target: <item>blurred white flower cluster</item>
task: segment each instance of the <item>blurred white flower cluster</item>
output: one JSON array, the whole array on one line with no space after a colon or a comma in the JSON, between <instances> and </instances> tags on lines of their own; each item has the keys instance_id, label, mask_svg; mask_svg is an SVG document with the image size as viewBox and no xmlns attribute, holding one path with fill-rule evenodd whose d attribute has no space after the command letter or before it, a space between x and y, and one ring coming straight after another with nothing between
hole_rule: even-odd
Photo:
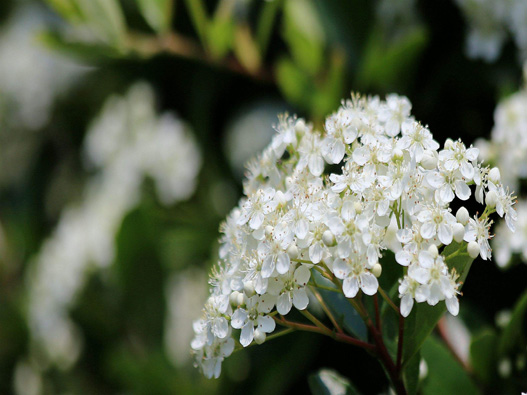
<instances>
[{"instance_id":1,"label":"blurred white flower cluster","mask_svg":"<svg viewBox=\"0 0 527 395\"><path fill-rule=\"evenodd\" d=\"M48 26L48 16L43 9L37 6L24 5L15 8L7 22L0 31L0 125L0 184L10 184L20 180L35 156L35 152L43 137L37 131L47 124L56 99L86 72L89 68L80 66L54 53L48 52L39 44L37 34Z\"/></svg>"},{"instance_id":2,"label":"blurred white flower cluster","mask_svg":"<svg viewBox=\"0 0 527 395\"><path fill-rule=\"evenodd\" d=\"M495 111L494 118L495 122L490 141L479 139L475 144L480 148L482 155L486 160L494 162L499 168L506 169L502 176L503 183L512 189L521 190L521 183L527 181L527 163L526 159L527 153L527 62L524 67L524 88L500 102ZM527 263L527 200L521 196L517 205L518 218L517 231L514 235L503 235L501 231L505 224L499 223L496 230L496 236L493 241L493 249L495 250L496 262L500 267L506 267L510 262L513 254L521 254L522 260Z\"/></svg>"},{"instance_id":3,"label":"blurred white flower cluster","mask_svg":"<svg viewBox=\"0 0 527 395\"><path fill-rule=\"evenodd\" d=\"M523 61L527 59L527 2L523 0L455 0L464 15L469 28L466 40L466 47L467 55L471 58L482 59L488 62L494 62L499 56L509 33L513 39L519 52L519 59Z\"/></svg>"},{"instance_id":4,"label":"blurred white flower cluster","mask_svg":"<svg viewBox=\"0 0 527 395\"><path fill-rule=\"evenodd\" d=\"M41 344L52 361L69 364L75 360L80 349L79 337L73 324L68 317L68 309L83 286L90 271L111 264L115 253L115 236L126 213L134 207L140 198L140 186L146 175L155 181L159 198L163 204L173 204L189 197L194 191L201 162L200 154L194 141L186 131L184 124L168 112L158 117L155 110L153 90L145 83L138 83L131 88L125 97L112 97L105 104L101 113L90 127L85 140L85 151L88 162L97 169L97 173L88 183L82 201L64 211L52 236L45 241L32 267L29 290L29 319L32 338Z\"/></svg>"},{"instance_id":5,"label":"blurred white flower cluster","mask_svg":"<svg viewBox=\"0 0 527 395\"><path fill-rule=\"evenodd\" d=\"M4 111L9 111L9 116L12 124L21 125L28 129L37 129L43 127L48 120L51 108L55 99L87 68L75 64L69 60L48 52L39 45L37 34L47 26L46 13L39 8L26 6L17 9L0 33L0 89L2 96Z\"/></svg>"},{"instance_id":6,"label":"blurred white flower cluster","mask_svg":"<svg viewBox=\"0 0 527 395\"><path fill-rule=\"evenodd\" d=\"M275 328L277 315L285 316L294 307L302 311L309 305L308 286L317 286L312 281L315 270L338 283L346 298L355 298L359 292L373 296L378 290L383 250L394 251L397 263L405 267L399 286L400 308L402 316L408 316L415 302L433 305L444 299L451 314L458 314L458 274L447 266L441 247L458 242L458 252L466 247L471 257L490 258L489 215L497 211L513 230L516 217L512 195L504 190L497 169L489 169L478 162L478 148L467 147L460 141L447 140L442 151L428 129L410 115L411 105L408 99L392 94L383 101L377 97L361 98L355 95L325 120L325 133L321 133L301 119L281 117L272 141L257 160L250 162L244 187L245 196L223 224L219 262L212 272L210 295L203 310L202 318L194 323L195 336L191 344L198 365L207 377L219 377L222 360L234 351L236 337L244 348L253 342L262 343ZM454 217L449 206L455 198L465 201L473 194L479 203L486 204L483 214L471 217L465 207L460 208Z\"/></svg>"}]
</instances>

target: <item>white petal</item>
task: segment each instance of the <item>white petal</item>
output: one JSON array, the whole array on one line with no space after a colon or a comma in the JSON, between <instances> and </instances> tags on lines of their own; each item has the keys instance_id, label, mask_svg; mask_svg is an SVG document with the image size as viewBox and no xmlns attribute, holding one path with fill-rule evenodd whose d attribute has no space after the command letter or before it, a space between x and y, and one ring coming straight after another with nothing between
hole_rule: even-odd
<instances>
[{"instance_id":1,"label":"white petal","mask_svg":"<svg viewBox=\"0 0 527 395\"><path fill-rule=\"evenodd\" d=\"M422 237L426 239L429 239L433 237L436 233L436 227L434 223L430 222L425 222L421 227L420 232Z\"/></svg>"},{"instance_id":2,"label":"white petal","mask_svg":"<svg viewBox=\"0 0 527 395\"><path fill-rule=\"evenodd\" d=\"M444 245L448 245L452 242L453 238L453 234L452 227L449 225L443 223L439 225L438 234L439 239Z\"/></svg>"},{"instance_id":3,"label":"white petal","mask_svg":"<svg viewBox=\"0 0 527 395\"><path fill-rule=\"evenodd\" d=\"M396 262L403 266L408 266L410 263L412 259L412 255L406 251L404 250L402 250L396 253Z\"/></svg>"},{"instance_id":4,"label":"white petal","mask_svg":"<svg viewBox=\"0 0 527 395\"><path fill-rule=\"evenodd\" d=\"M311 245L309 249L309 256L311 261L315 264L319 263L322 259L324 250L320 243L321 242L315 242L315 244Z\"/></svg>"},{"instance_id":5,"label":"white petal","mask_svg":"<svg viewBox=\"0 0 527 395\"><path fill-rule=\"evenodd\" d=\"M308 283L311 274L309 269L302 265L295 270L294 275L294 279L296 283L300 286L304 286Z\"/></svg>"},{"instance_id":6,"label":"white petal","mask_svg":"<svg viewBox=\"0 0 527 395\"><path fill-rule=\"evenodd\" d=\"M276 268L278 273L280 274L284 274L288 272L290 267L290 258L288 254L284 252L283 252L278 255L277 260Z\"/></svg>"},{"instance_id":7,"label":"white petal","mask_svg":"<svg viewBox=\"0 0 527 395\"><path fill-rule=\"evenodd\" d=\"M273 318L269 316L264 315L260 315L257 320L258 324L258 329L262 332L269 333L275 330L276 324Z\"/></svg>"},{"instance_id":8,"label":"white petal","mask_svg":"<svg viewBox=\"0 0 527 395\"><path fill-rule=\"evenodd\" d=\"M261 212L254 212L249 222L249 226L253 229L255 229L255 230L260 228L264 220L264 214Z\"/></svg>"},{"instance_id":9,"label":"white petal","mask_svg":"<svg viewBox=\"0 0 527 395\"><path fill-rule=\"evenodd\" d=\"M419 261L420 265L424 268L429 268L433 265L434 261L434 259L431 254L427 251L421 251L419 254Z\"/></svg>"},{"instance_id":10,"label":"white petal","mask_svg":"<svg viewBox=\"0 0 527 395\"><path fill-rule=\"evenodd\" d=\"M450 185L446 184L444 186L439 189L439 192L440 200L445 203L449 203L453 200L455 196Z\"/></svg>"},{"instance_id":11,"label":"white petal","mask_svg":"<svg viewBox=\"0 0 527 395\"><path fill-rule=\"evenodd\" d=\"M426 179L429 185L436 189L441 188L445 183L444 177L439 173L437 172L431 172L427 174Z\"/></svg>"},{"instance_id":12,"label":"white petal","mask_svg":"<svg viewBox=\"0 0 527 395\"><path fill-rule=\"evenodd\" d=\"M461 166L460 171L461 169L461 174L468 180L472 180L474 176L475 170L474 172L474 168L472 164L465 161L461 164Z\"/></svg>"},{"instance_id":13,"label":"white petal","mask_svg":"<svg viewBox=\"0 0 527 395\"><path fill-rule=\"evenodd\" d=\"M223 317L219 317L214 320L214 322L212 330L215 336L221 339L226 337L228 333L228 321Z\"/></svg>"},{"instance_id":14,"label":"white petal","mask_svg":"<svg viewBox=\"0 0 527 395\"><path fill-rule=\"evenodd\" d=\"M261 274L263 278L269 278L272 274L274 272L275 266L275 260L274 256L270 254L265 257L263 261L262 267Z\"/></svg>"},{"instance_id":15,"label":"white petal","mask_svg":"<svg viewBox=\"0 0 527 395\"><path fill-rule=\"evenodd\" d=\"M346 277L343 282L343 291L345 296L349 298L351 298L355 297L358 292L359 288L359 283L356 277Z\"/></svg>"},{"instance_id":16,"label":"white petal","mask_svg":"<svg viewBox=\"0 0 527 395\"><path fill-rule=\"evenodd\" d=\"M278 297L277 305L276 306L277 310L281 315L285 315L289 313L292 307L292 300L291 296L289 292L286 292Z\"/></svg>"},{"instance_id":17,"label":"white petal","mask_svg":"<svg viewBox=\"0 0 527 395\"><path fill-rule=\"evenodd\" d=\"M310 155L308 161L308 166L310 171L313 175L317 177L321 175L323 173L324 169L324 161L322 157L318 155Z\"/></svg>"},{"instance_id":18,"label":"white petal","mask_svg":"<svg viewBox=\"0 0 527 395\"><path fill-rule=\"evenodd\" d=\"M246 322L247 318L247 314L245 310L243 309L237 309L232 316L231 321L231 326L236 329L239 329L243 327L243 326Z\"/></svg>"},{"instance_id":19,"label":"white petal","mask_svg":"<svg viewBox=\"0 0 527 395\"><path fill-rule=\"evenodd\" d=\"M459 199L464 200L468 200L471 194L471 192L470 188L464 181L460 180L457 180L455 184L456 195L457 195Z\"/></svg>"},{"instance_id":20,"label":"white petal","mask_svg":"<svg viewBox=\"0 0 527 395\"><path fill-rule=\"evenodd\" d=\"M303 310L308 306L309 300L309 299L306 293L305 289L297 289L293 291L293 303L295 307L299 310Z\"/></svg>"},{"instance_id":21,"label":"white petal","mask_svg":"<svg viewBox=\"0 0 527 395\"><path fill-rule=\"evenodd\" d=\"M248 323L244 325L241 331L240 338L240 342L242 346L247 347L252 341L254 337L254 328L253 323L254 322L250 321Z\"/></svg>"},{"instance_id":22,"label":"white petal","mask_svg":"<svg viewBox=\"0 0 527 395\"><path fill-rule=\"evenodd\" d=\"M403 317L407 317L410 313L412 309L414 302L413 298L409 294L405 294L402 298L401 300L400 309L401 314Z\"/></svg>"},{"instance_id":23,"label":"white petal","mask_svg":"<svg viewBox=\"0 0 527 395\"><path fill-rule=\"evenodd\" d=\"M344 279L351 271L351 269L349 265L345 260L341 259L336 259L333 264L333 272L336 277L340 279Z\"/></svg>"},{"instance_id":24,"label":"white petal","mask_svg":"<svg viewBox=\"0 0 527 395\"><path fill-rule=\"evenodd\" d=\"M448 310L453 316L457 316L459 312L459 302L457 298L458 297L453 296L455 297L447 298L445 301Z\"/></svg>"},{"instance_id":25,"label":"white petal","mask_svg":"<svg viewBox=\"0 0 527 395\"><path fill-rule=\"evenodd\" d=\"M378 280L373 274L369 272L365 272L360 274L361 286L362 291L367 295L373 295L377 292L378 286Z\"/></svg>"}]
</instances>

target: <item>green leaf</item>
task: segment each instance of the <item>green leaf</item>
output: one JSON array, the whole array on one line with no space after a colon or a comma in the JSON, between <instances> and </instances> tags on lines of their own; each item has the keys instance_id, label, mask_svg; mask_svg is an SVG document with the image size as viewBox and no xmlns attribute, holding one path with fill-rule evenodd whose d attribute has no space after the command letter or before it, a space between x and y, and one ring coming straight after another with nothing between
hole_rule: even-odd
<instances>
[{"instance_id":1,"label":"green leaf","mask_svg":"<svg viewBox=\"0 0 527 395\"><path fill-rule=\"evenodd\" d=\"M284 58L278 61L276 68L276 78L280 89L287 100L305 110L310 109L313 95L315 88L310 77L303 72L296 64L289 59Z\"/></svg>"},{"instance_id":2,"label":"green leaf","mask_svg":"<svg viewBox=\"0 0 527 395\"><path fill-rule=\"evenodd\" d=\"M217 58L221 58L225 56L230 49L232 48L234 39L234 30L235 26L233 21L231 9L223 9L219 7L218 11L208 26L208 42L209 48L213 56Z\"/></svg>"},{"instance_id":3,"label":"green leaf","mask_svg":"<svg viewBox=\"0 0 527 395\"><path fill-rule=\"evenodd\" d=\"M82 22L88 25L98 36L103 42L117 47L121 47L123 43L126 29L125 20L120 6L118 0L77 0L78 7L82 14Z\"/></svg>"},{"instance_id":4,"label":"green leaf","mask_svg":"<svg viewBox=\"0 0 527 395\"><path fill-rule=\"evenodd\" d=\"M403 364L405 365L417 352L423 343L435 327L437 323L446 310L446 306L443 300L435 306L431 306L426 303L416 303L411 313L405 320L404 336L403 355ZM442 253L450 270L454 270L460 274L458 281L462 283L464 282L473 260L466 251L466 244L462 245L454 242L444 249Z\"/></svg>"},{"instance_id":5,"label":"green leaf","mask_svg":"<svg viewBox=\"0 0 527 395\"><path fill-rule=\"evenodd\" d=\"M428 366L428 374L422 384L421 389L423 395L464 394L462 395L479 394L480 392L461 365L455 359L445 346L434 337L429 337L424 343L420 353Z\"/></svg>"},{"instance_id":6,"label":"green leaf","mask_svg":"<svg viewBox=\"0 0 527 395\"><path fill-rule=\"evenodd\" d=\"M288 45L296 65L303 70L313 76L317 74L322 65L324 57L323 57L325 37L315 8L310 0L290 0L285 3L284 10L284 23L283 36Z\"/></svg>"},{"instance_id":7,"label":"green leaf","mask_svg":"<svg viewBox=\"0 0 527 395\"><path fill-rule=\"evenodd\" d=\"M312 269L312 278L316 285L320 285L329 288L333 288L337 291L331 291L323 289L317 289L334 317L341 326L349 333L356 336L359 340L367 341L368 336L368 332L367 328L359 314L351 305L346 297L336 289L333 283L323 277L316 271Z\"/></svg>"},{"instance_id":8,"label":"green leaf","mask_svg":"<svg viewBox=\"0 0 527 395\"><path fill-rule=\"evenodd\" d=\"M72 23L77 23L81 22L83 18L82 13L77 4L76 0L46 0L48 4L66 20Z\"/></svg>"},{"instance_id":9,"label":"green leaf","mask_svg":"<svg viewBox=\"0 0 527 395\"><path fill-rule=\"evenodd\" d=\"M170 28L173 8L173 0L136 0L139 8L143 16L148 23L156 32L161 33L167 32Z\"/></svg>"},{"instance_id":10,"label":"green leaf","mask_svg":"<svg viewBox=\"0 0 527 395\"><path fill-rule=\"evenodd\" d=\"M92 62L97 63L104 59L114 59L120 57L122 53L111 47L101 44L97 44L77 42L68 42L58 33L49 31L45 31L38 34L38 39L43 45L51 50L56 51L65 55L73 57L83 61Z\"/></svg>"},{"instance_id":11,"label":"green leaf","mask_svg":"<svg viewBox=\"0 0 527 395\"><path fill-rule=\"evenodd\" d=\"M334 370L326 369L322 369L317 373L309 376L308 381L311 392L316 395L330 395L343 394L350 395L359 394L358 390L350 383L348 379L342 376Z\"/></svg>"},{"instance_id":12,"label":"green leaf","mask_svg":"<svg viewBox=\"0 0 527 395\"><path fill-rule=\"evenodd\" d=\"M392 89L402 90L409 85L407 80L412 74L409 70L414 66L419 56L425 47L428 40L428 35L426 29L422 28L416 28L400 38L394 43L387 43L380 28L376 28L371 34L361 63L356 78L356 85L364 90L372 88L394 90Z\"/></svg>"},{"instance_id":13,"label":"green leaf","mask_svg":"<svg viewBox=\"0 0 527 395\"><path fill-rule=\"evenodd\" d=\"M311 113L317 118L323 118L334 111L334 109L338 107L340 101L344 94L343 90L345 86L345 69L344 54L339 51L334 51L331 56L327 74L322 84L317 93L313 98Z\"/></svg>"},{"instance_id":14,"label":"green leaf","mask_svg":"<svg viewBox=\"0 0 527 395\"><path fill-rule=\"evenodd\" d=\"M497 334L493 329L487 328L478 334L472 337L470 347L470 365L471 365L475 375L481 380L487 384L495 376L496 356L496 347L498 340Z\"/></svg>"},{"instance_id":15,"label":"green leaf","mask_svg":"<svg viewBox=\"0 0 527 395\"><path fill-rule=\"evenodd\" d=\"M519 300L514 308L510 321L501 334L499 341L499 352L500 356L503 356L518 346L522 336L524 337L523 341L525 341L525 334L522 330L527 313L527 290Z\"/></svg>"},{"instance_id":16,"label":"green leaf","mask_svg":"<svg viewBox=\"0 0 527 395\"><path fill-rule=\"evenodd\" d=\"M403 379L408 395L413 395L417 393L419 381L419 373L421 357L420 352L417 352L413 357L408 363L403 371Z\"/></svg>"}]
</instances>

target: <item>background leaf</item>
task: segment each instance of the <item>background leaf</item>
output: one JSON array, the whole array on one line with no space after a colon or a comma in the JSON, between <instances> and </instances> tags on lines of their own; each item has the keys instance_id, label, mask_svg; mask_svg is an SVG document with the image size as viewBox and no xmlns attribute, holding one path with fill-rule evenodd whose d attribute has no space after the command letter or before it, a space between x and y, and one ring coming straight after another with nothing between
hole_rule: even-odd
<instances>
[{"instance_id":1,"label":"background leaf","mask_svg":"<svg viewBox=\"0 0 527 395\"><path fill-rule=\"evenodd\" d=\"M140 10L143 16L150 26L157 32L162 33L166 32L170 29L173 5L173 0L136 0Z\"/></svg>"},{"instance_id":2,"label":"background leaf","mask_svg":"<svg viewBox=\"0 0 527 395\"><path fill-rule=\"evenodd\" d=\"M454 358L441 342L431 335L424 343L420 352L428 367L428 374L423 383L421 388L423 395L462 394L466 395L479 394L480 392L462 367Z\"/></svg>"},{"instance_id":3,"label":"background leaf","mask_svg":"<svg viewBox=\"0 0 527 395\"><path fill-rule=\"evenodd\" d=\"M322 369L317 373L312 375L308 378L311 391L314 395L339 395L344 394L349 395L360 394L357 390L347 379L336 372L336 371L328 369Z\"/></svg>"}]
</instances>

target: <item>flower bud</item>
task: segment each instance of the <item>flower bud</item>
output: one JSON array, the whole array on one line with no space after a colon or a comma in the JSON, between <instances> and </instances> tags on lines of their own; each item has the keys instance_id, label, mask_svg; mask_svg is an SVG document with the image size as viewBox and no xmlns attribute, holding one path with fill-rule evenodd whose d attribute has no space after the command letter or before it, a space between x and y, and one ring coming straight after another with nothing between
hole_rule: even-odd
<instances>
[{"instance_id":1,"label":"flower bud","mask_svg":"<svg viewBox=\"0 0 527 395\"><path fill-rule=\"evenodd\" d=\"M447 149L452 149L454 146L454 141L452 140L453 139L447 138L444 144L444 148Z\"/></svg>"},{"instance_id":2,"label":"flower bud","mask_svg":"<svg viewBox=\"0 0 527 395\"><path fill-rule=\"evenodd\" d=\"M431 170L436 169L437 165L438 159L432 152L427 150L424 154L421 160L421 165L427 170Z\"/></svg>"},{"instance_id":3,"label":"flower bud","mask_svg":"<svg viewBox=\"0 0 527 395\"><path fill-rule=\"evenodd\" d=\"M490 208L494 208L496 205L498 198L497 193L493 190L492 190L488 192L485 198L486 205Z\"/></svg>"},{"instance_id":4,"label":"flower bud","mask_svg":"<svg viewBox=\"0 0 527 395\"><path fill-rule=\"evenodd\" d=\"M469 214L467 209L463 206L460 208L459 208L456 214L456 217L457 221L463 225L465 225L468 223L469 219Z\"/></svg>"},{"instance_id":5,"label":"flower bud","mask_svg":"<svg viewBox=\"0 0 527 395\"><path fill-rule=\"evenodd\" d=\"M469 242L467 247L467 251L470 257L474 259L478 256L480 252L480 248L478 243L474 241L470 242Z\"/></svg>"},{"instance_id":6,"label":"flower bud","mask_svg":"<svg viewBox=\"0 0 527 395\"><path fill-rule=\"evenodd\" d=\"M428 251L434 259L438 257L439 254L437 246L433 244L431 244L428 249Z\"/></svg>"},{"instance_id":7,"label":"flower bud","mask_svg":"<svg viewBox=\"0 0 527 395\"><path fill-rule=\"evenodd\" d=\"M488 179L495 184L498 184L500 181L501 177L499 169L496 167L495 167L490 170L488 175Z\"/></svg>"},{"instance_id":8,"label":"flower bud","mask_svg":"<svg viewBox=\"0 0 527 395\"><path fill-rule=\"evenodd\" d=\"M460 243L463 241L465 232L465 226L460 223L457 223L453 225L453 236L454 240L458 243Z\"/></svg>"},{"instance_id":9,"label":"flower bud","mask_svg":"<svg viewBox=\"0 0 527 395\"><path fill-rule=\"evenodd\" d=\"M395 148L392 153L392 159L395 161L402 160L404 156L403 152L401 149L397 148Z\"/></svg>"},{"instance_id":10,"label":"flower bud","mask_svg":"<svg viewBox=\"0 0 527 395\"><path fill-rule=\"evenodd\" d=\"M333 246L335 243L335 237L331 231L329 230L325 230L322 236L322 240L325 245L328 246Z\"/></svg>"},{"instance_id":11,"label":"flower bud","mask_svg":"<svg viewBox=\"0 0 527 395\"><path fill-rule=\"evenodd\" d=\"M255 294L255 290L253 282L249 280L244 283L244 290L245 294L249 297L253 296Z\"/></svg>"},{"instance_id":12,"label":"flower bud","mask_svg":"<svg viewBox=\"0 0 527 395\"><path fill-rule=\"evenodd\" d=\"M287 248L287 251L286 251L290 258L291 259L295 259L298 257L299 253L297 246L293 243Z\"/></svg>"},{"instance_id":13,"label":"flower bud","mask_svg":"<svg viewBox=\"0 0 527 395\"><path fill-rule=\"evenodd\" d=\"M240 292L238 295L237 302L237 304L235 305L239 306L244 305L246 302L246 298L245 293Z\"/></svg>"},{"instance_id":14,"label":"flower bud","mask_svg":"<svg viewBox=\"0 0 527 395\"><path fill-rule=\"evenodd\" d=\"M233 291L230 295L229 297L229 301L232 306L234 307L239 305L239 297L241 294L241 293L237 291Z\"/></svg>"},{"instance_id":15,"label":"flower bud","mask_svg":"<svg viewBox=\"0 0 527 395\"><path fill-rule=\"evenodd\" d=\"M260 329L255 329L254 332L254 339L255 343L259 345L265 342L266 338L266 333L259 330Z\"/></svg>"},{"instance_id":16,"label":"flower bud","mask_svg":"<svg viewBox=\"0 0 527 395\"><path fill-rule=\"evenodd\" d=\"M295 133L302 134L304 134L306 129L306 125L304 120L302 119L298 119L295 124Z\"/></svg>"},{"instance_id":17,"label":"flower bud","mask_svg":"<svg viewBox=\"0 0 527 395\"><path fill-rule=\"evenodd\" d=\"M371 272L375 277L379 278L381 276L382 272L382 266L378 263L376 263L371 270Z\"/></svg>"},{"instance_id":18,"label":"flower bud","mask_svg":"<svg viewBox=\"0 0 527 395\"><path fill-rule=\"evenodd\" d=\"M363 209L362 203L360 201L356 201L354 204L354 208L357 214L361 214Z\"/></svg>"}]
</instances>

